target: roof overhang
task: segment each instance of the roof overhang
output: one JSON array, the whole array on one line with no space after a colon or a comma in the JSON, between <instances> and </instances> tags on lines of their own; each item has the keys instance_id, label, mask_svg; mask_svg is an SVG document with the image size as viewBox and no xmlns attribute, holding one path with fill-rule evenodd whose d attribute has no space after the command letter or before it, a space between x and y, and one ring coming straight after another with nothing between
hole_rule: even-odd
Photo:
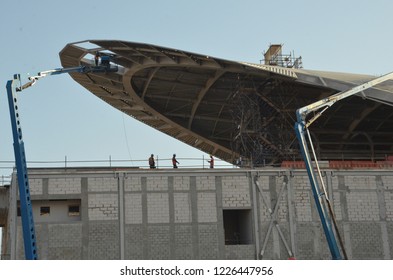
<instances>
[{"instance_id":1,"label":"roof overhang","mask_svg":"<svg viewBox=\"0 0 393 280\"><path fill-rule=\"evenodd\" d=\"M345 90L374 78L374 76L314 71L231 61L194 53L147 44L122 41L102 40L91 40L83 42L70 43L60 53L62 67L72 67L84 64L89 64L96 51L111 56L113 63L118 65L120 70L116 73L91 73L87 74L71 73L72 78L95 95L111 105L138 120L189 145L232 163L241 156L252 159L256 163L272 163L287 159L300 159L294 128L296 109L340 91ZM322 159L355 158L380 158L392 152L392 136L393 112L389 106L355 97L351 97L339 103L317 122L311 130L317 145L317 151ZM366 91L369 95L393 94L393 82L389 81Z\"/></svg>"}]
</instances>

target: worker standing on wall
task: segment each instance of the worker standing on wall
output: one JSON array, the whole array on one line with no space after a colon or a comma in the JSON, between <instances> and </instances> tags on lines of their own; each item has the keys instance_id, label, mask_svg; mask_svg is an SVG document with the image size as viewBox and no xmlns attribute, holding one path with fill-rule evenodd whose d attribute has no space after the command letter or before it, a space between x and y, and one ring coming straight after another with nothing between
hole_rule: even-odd
<instances>
[{"instance_id":1,"label":"worker standing on wall","mask_svg":"<svg viewBox=\"0 0 393 280\"><path fill-rule=\"evenodd\" d=\"M214 168L214 159L212 155L210 155L210 160L208 160L209 165L210 163L210 168Z\"/></svg>"},{"instance_id":2,"label":"worker standing on wall","mask_svg":"<svg viewBox=\"0 0 393 280\"><path fill-rule=\"evenodd\" d=\"M155 166L154 154L151 154L151 155L148 161L149 161L149 165L151 169L157 168Z\"/></svg>"},{"instance_id":3,"label":"worker standing on wall","mask_svg":"<svg viewBox=\"0 0 393 280\"><path fill-rule=\"evenodd\" d=\"M95 66L98 66L99 62L100 55L98 51L97 51L95 55L95 59L94 57L95 62Z\"/></svg>"},{"instance_id":4,"label":"worker standing on wall","mask_svg":"<svg viewBox=\"0 0 393 280\"><path fill-rule=\"evenodd\" d=\"M178 168L177 165L178 163L179 165L179 163L176 158L176 154L173 154L172 160L173 168Z\"/></svg>"}]
</instances>

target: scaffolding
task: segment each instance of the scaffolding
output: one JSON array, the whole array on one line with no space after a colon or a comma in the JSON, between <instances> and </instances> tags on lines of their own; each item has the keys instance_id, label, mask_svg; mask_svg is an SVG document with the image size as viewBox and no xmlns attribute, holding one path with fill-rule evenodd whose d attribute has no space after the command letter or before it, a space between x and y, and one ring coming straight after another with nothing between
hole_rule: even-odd
<instances>
[{"instance_id":1,"label":"scaffolding","mask_svg":"<svg viewBox=\"0 0 393 280\"><path fill-rule=\"evenodd\" d=\"M235 126L232 138L232 150L240 155L239 160L235 163L242 166L256 167L260 166L281 164L282 161L290 159L294 156L298 157L298 148L296 147L296 137L293 131L293 120L295 116L288 110L286 102L280 96L281 94L288 95L293 95L297 90L292 83L273 77L259 79L255 77L239 74L236 83L233 87L234 91L232 97L232 118ZM265 55L265 64L294 68L298 68L302 67L301 57L295 58L293 54L287 55L282 55L282 45L271 45ZM280 92L280 95L275 94L275 92Z\"/></svg>"},{"instance_id":2,"label":"scaffolding","mask_svg":"<svg viewBox=\"0 0 393 280\"><path fill-rule=\"evenodd\" d=\"M290 54L284 54L282 53L282 49L283 45L281 44L271 44L266 52L264 52L264 59L260 62L265 64L266 65L270 65L283 67L288 68L294 68L296 69L303 68L302 61L302 56L296 57L293 50Z\"/></svg>"}]
</instances>

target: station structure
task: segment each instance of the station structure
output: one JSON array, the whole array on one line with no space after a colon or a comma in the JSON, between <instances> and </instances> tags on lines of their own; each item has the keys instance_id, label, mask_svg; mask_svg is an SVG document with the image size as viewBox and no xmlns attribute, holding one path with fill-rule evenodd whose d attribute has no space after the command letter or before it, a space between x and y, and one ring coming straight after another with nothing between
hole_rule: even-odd
<instances>
[{"instance_id":1,"label":"station structure","mask_svg":"<svg viewBox=\"0 0 393 280\"><path fill-rule=\"evenodd\" d=\"M69 72L71 77L93 94L129 116L206 153L238 167L229 169L150 169L121 167L101 168L29 168L30 191L34 215L38 255L44 259L325 259L329 256L294 129L297 109L375 79L372 75L348 74L303 69L302 58L292 54L283 54L282 45L271 45L264 55L263 63L238 62L149 44L109 40L91 40L67 44L60 54L61 65L66 69L94 66L94 59L105 57L116 67L116 71ZM321 177L325 182L349 259L393 259L393 188L392 127L393 80L386 80L342 101L316 120L311 131L316 154L321 161ZM3 228L2 257L10 259L23 259L22 233L17 201L17 177L15 171L10 186L0 189L0 224Z\"/></svg>"}]
</instances>

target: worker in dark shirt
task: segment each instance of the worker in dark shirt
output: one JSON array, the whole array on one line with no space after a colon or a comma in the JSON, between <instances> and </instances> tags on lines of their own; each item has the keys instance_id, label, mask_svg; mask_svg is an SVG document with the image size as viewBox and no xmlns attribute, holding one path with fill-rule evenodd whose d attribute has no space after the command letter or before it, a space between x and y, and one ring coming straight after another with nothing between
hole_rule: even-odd
<instances>
[{"instance_id":1,"label":"worker in dark shirt","mask_svg":"<svg viewBox=\"0 0 393 280\"><path fill-rule=\"evenodd\" d=\"M179 165L179 163L176 158L176 154L173 154L172 160L173 168L178 168L177 165L178 163Z\"/></svg>"},{"instance_id":2,"label":"worker in dark shirt","mask_svg":"<svg viewBox=\"0 0 393 280\"><path fill-rule=\"evenodd\" d=\"M100 55L98 51L97 51L94 58L95 62L95 66L98 66L99 62Z\"/></svg>"},{"instance_id":3,"label":"worker in dark shirt","mask_svg":"<svg viewBox=\"0 0 393 280\"><path fill-rule=\"evenodd\" d=\"M151 154L151 155L148 161L149 161L149 165L151 169L156 168L155 165L154 154Z\"/></svg>"}]
</instances>

